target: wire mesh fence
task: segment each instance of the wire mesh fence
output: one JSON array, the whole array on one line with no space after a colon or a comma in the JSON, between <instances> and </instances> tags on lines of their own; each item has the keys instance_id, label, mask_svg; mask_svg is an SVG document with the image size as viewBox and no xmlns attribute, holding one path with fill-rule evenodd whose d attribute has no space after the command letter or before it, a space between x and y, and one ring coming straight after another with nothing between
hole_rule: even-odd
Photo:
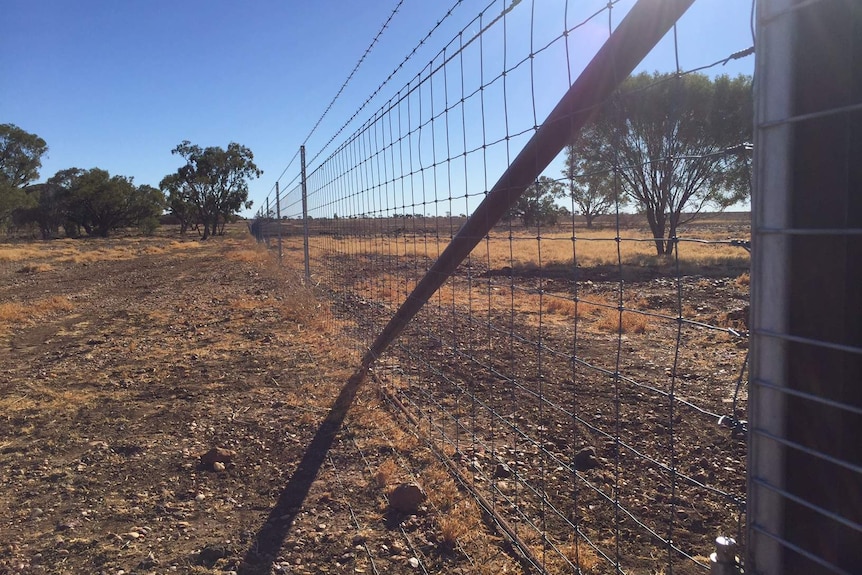
<instances>
[{"instance_id":1,"label":"wire mesh fence","mask_svg":"<svg viewBox=\"0 0 862 575\"><path fill-rule=\"evenodd\" d=\"M277 187L250 226L257 237L279 251L283 265L305 267L307 278L332 296L337 316L353 329L339 345L355 344L368 359L382 395L425 439L518 550L530 570L551 573L707 573L716 535L731 536L745 548L749 229L747 214L706 214L713 207L728 205L750 194L750 78L720 77L724 64L751 56L753 39L715 56L685 43L678 18L691 2L611 2L490 2L336 149L282 191ZM663 70L628 76L668 29L661 58L649 61ZM737 17L748 26L751 3L738 3Z\"/></svg>"}]
</instances>

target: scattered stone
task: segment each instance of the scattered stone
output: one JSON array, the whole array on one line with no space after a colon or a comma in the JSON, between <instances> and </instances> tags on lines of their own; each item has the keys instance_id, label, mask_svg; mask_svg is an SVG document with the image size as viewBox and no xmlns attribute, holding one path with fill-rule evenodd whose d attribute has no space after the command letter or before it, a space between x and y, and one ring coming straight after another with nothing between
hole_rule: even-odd
<instances>
[{"instance_id":1,"label":"scattered stone","mask_svg":"<svg viewBox=\"0 0 862 575\"><path fill-rule=\"evenodd\" d=\"M78 522L73 520L65 521L58 523L54 528L58 531L67 531L74 530L78 526Z\"/></svg>"},{"instance_id":2,"label":"scattered stone","mask_svg":"<svg viewBox=\"0 0 862 575\"><path fill-rule=\"evenodd\" d=\"M199 502L203 501L206 497L203 493L200 493L195 496L195 501Z\"/></svg>"},{"instance_id":3,"label":"scattered stone","mask_svg":"<svg viewBox=\"0 0 862 575\"><path fill-rule=\"evenodd\" d=\"M504 479L509 478L513 475L511 468L507 464L503 463L498 463L495 469L494 473L494 477L498 479Z\"/></svg>"},{"instance_id":4,"label":"scattered stone","mask_svg":"<svg viewBox=\"0 0 862 575\"><path fill-rule=\"evenodd\" d=\"M214 463L220 463L226 467L231 465L236 452L231 450L219 447L215 447L200 456L200 462L202 467L219 471L215 467Z\"/></svg>"},{"instance_id":5,"label":"scattered stone","mask_svg":"<svg viewBox=\"0 0 862 575\"><path fill-rule=\"evenodd\" d=\"M227 547L220 545L206 545L198 554L197 560L199 564L212 568L219 560L231 556L231 551Z\"/></svg>"},{"instance_id":6,"label":"scattered stone","mask_svg":"<svg viewBox=\"0 0 862 575\"><path fill-rule=\"evenodd\" d=\"M576 470L581 471L587 471L600 466L601 464L596 458L596 454L595 449L591 447L583 448L574 456L574 465Z\"/></svg>"},{"instance_id":7,"label":"scattered stone","mask_svg":"<svg viewBox=\"0 0 862 575\"><path fill-rule=\"evenodd\" d=\"M139 562L138 567L140 569L151 569L159 565L159 562L151 551L147 556Z\"/></svg>"},{"instance_id":8,"label":"scattered stone","mask_svg":"<svg viewBox=\"0 0 862 575\"><path fill-rule=\"evenodd\" d=\"M416 513L420 504L424 502L426 497L421 488L414 483L404 483L397 486L389 495L389 504L390 508L396 511L409 514Z\"/></svg>"},{"instance_id":9,"label":"scattered stone","mask_svg":"<svg viewBox=\"0 0 862 575\"><path fill-rule=\"evenodd\" d=\"M220 461L216 461L212 463L212 467L214 471L219 472L223 471L227 468L226 467L224 463Z\"/></svg>"},{"instance_id":10,"label":"scattered stone","mask_svg":"<svg viewBox=\"0 0 862 575\"><path fill-rule=\"evenodd\" d=\"M409 565L416 570L419 566L419 560L415 557L410 557L408 561Z\"/></svg>"}]
</instances>

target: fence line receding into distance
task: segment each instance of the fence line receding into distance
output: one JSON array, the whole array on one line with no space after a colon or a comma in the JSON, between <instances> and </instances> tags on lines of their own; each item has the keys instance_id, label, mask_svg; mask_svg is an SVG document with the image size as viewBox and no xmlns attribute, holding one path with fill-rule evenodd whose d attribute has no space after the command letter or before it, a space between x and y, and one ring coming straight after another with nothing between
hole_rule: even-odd
<instances>
[{"instance_id":1,"label":"fence line receding into distance","mask_svg":"<svg viewBox=\"0 0 862 575\"><path fill-rule=\"evenodd\" d=\"M279 242L284 266L294 266L331 296L338 316L352 327L345 336L364 355L382 392L451 468L538 573L707 573L716 535L732 536L744 549L747 374L748 222L744 216L706 215L676 230L669 256L655 256L656 244L643 216L616 202L588 228L568 192L557 197L550 216L531 221L510 217L525 189L546 176L566 190L594 174L564 174L562 149L603 105L625 96L618 86L662 37L677 38L677 20L691 0L636 2L493 2L449 40L432 59L318 165L311 165L295 186L270 195L251 228L262 241ZM745 44L683 70L679 54L697 59L697 48L672 42L665 81L641 89L661 90L695 70L719 73L727 60L751 55ZM729 154L747 157L750 146L651 157L644 162L691 163ZM621 195L624 182L611 171L605 179ZM669 99L666 114L677 114L679 102Z\"/></svg>"}]
</instances>

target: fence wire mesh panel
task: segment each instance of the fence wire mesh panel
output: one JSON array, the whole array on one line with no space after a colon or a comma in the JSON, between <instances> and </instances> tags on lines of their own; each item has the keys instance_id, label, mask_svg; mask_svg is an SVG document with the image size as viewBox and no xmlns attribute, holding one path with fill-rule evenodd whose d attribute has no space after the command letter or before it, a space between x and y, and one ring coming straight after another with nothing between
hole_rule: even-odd
<instances>
[{"instance_id":1,"label":"fence wire mesh panel","mask_svg":"<svg viewBox=\"0 0 862 575\"><path fill-rule=\"evenodd\" d=\"M759 5L758 55L756 195L753 200L753 235L756 257L752 266L753 356L751 384L751 449L749 469L751 568L759 574L859 574L862 557L862 412L862 214L860 147L862 143L862 85L860 81L862 6L857 2L768 0Z\"/></svg>"},{"instance_id":2,"label":"fence wire mesh panel","mask_svg":"<svg viewBox=\"0 0 862 575\"><path fill-rule=\"evenodd\" d=\"M528 571L552 573L708 573L717 535L730 536L740 546L721 567L736 573L745 550L749 215L717 212L749 197L752 129L751 76L722 74L741 62L752 66L753 36L730 48L699 43L723 30L688 30L683 14L691 1L489 2L415 74L328 155L270 197L251 228L260 240L280 247L284 265L306 267L309 280L331 294L338 317L353 328L347 339L373 358L372 372L383 394L437 452L522 555ZM735 19L748 31L753 5L742 1L727 4Z\"/></svg>"}]
</instances>

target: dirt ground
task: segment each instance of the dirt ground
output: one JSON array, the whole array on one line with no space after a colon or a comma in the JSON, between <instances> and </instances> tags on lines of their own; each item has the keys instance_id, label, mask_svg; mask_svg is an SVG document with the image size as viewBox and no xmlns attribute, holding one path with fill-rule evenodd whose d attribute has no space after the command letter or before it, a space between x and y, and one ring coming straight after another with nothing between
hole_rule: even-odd
<instances>
[{"instance_id":1,"label":"dirt ground","mask_svg":"<svg viewBox=\"0 0 862 575\"><path fill-rule=\"evenodd\" d=\"M165 230L153 238L127 238L0 245L0 561L0 573L93 573L117 575L136 573L519 573L522 569L501 540L486 530L473 504L457 488L420 440L396 424L369 386L350 379L357 364L355 351L333 343L339 327L325 306L288 275L276 275L265 252L253 244L242 228L204 243ZM427 495L414 514L397 512L385 499L397 485L414 481ZM200 456L216 446L228 451L216 462L202 462Z\"/></svg>"},{"instance_id":2,"label":"dirt ground","mask_svg":"<svg viewBox=\"0 0 862 575\"><path fill-rule=\"evenodd\" d=\"M716 535L732 536L743 546L746 444L745 434L748 310L748 255L739 245L683 243L679 261L629 256L622 265L601 263L581 266L495 261L493 255L460 266L453 278L412 321L376 371L441 451L448 453L476 491L491 501L548 573L573 573L577 562L584 573L693 574L706 571ZM426 267L411 248L427 230L420 229L400 250L375 235L324 262L317 272L333 274L332 285L345 286L345 313L358 317L368 334L377 334L404 296L403 287L419 280ZM719 240L749 236L745 219L716 219L686 231L689 237ZM510 245L500 233L486 252L492 254ZM576 462L586 453L595 460L583 466ZM585 247L599 253L595 239ZM546 255L553 240L542 243Z\"/></svg>"}]
</instances>

